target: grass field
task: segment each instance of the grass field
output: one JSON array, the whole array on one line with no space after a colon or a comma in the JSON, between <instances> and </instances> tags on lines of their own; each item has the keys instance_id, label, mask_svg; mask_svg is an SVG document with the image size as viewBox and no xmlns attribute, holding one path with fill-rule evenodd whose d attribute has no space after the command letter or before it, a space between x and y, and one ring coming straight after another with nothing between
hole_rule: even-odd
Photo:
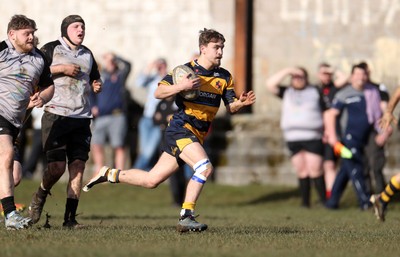
<instances>
[{"instance_id":1,"label":"grass field","mask_svg":"<svg viewBox=\"0 0 400 257\"><path fill-rule=\"evenodd\" d=\"M52 189L52 194L47 201L44 212L50 215L49 223L52 227L48 230L42 227L46 219L44 214L38 224L27 230L19 231L10 231L0 228L0 236L2 240L0 256L4 257L35 256L81 257L98 256L268 256L353 256L398 256L400 248L400 206L398 202L393 202L385 223L378 222L371 212L362 212L358 209L352 187L348 187L342 201L342 209L335 211L329 211L315 204L312 209L299 208L300 201L295 188L278 186L256 185L241 187L222 186L208 183L197 206L198 220L210 225L206 232L179 234L175 230L179 209L171 206L171 197L167 183L154 190L143 189L124 185L99 185L87 193L82 193L78 213L78 222L89 226L81 230L68 230L61 227L65 201L65 184L59 183ZM28 204L32 194L38 186L39 181L25 181L16 189L16 201Z\"/></svg>"}]
</instances>

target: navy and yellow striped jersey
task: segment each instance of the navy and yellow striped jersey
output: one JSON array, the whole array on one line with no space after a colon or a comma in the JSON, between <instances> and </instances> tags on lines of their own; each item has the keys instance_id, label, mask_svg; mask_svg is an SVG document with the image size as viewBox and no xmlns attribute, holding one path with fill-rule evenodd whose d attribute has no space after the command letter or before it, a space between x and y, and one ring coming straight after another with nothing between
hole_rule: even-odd
<instances>
[{"instance_id":1,"label":"navy and yellow striped jersey","mask_svg":"<svg viewBox=\"0 0 400 257\"><path fill-rule=\"evenodd\" d=\"M222 99L225 105L227 105L237 100L234 90L234 85L232 76L228 71L220 67L217 67L211 70L207 70L194 61L184 64L191 68L200 79L200 94L195 100L187 100L177 93L175 101L178 107L178 111L173 116L170 123L175 125L180 124L191 131L197 136L201 143L203 143L204 138L209 130L211 123L218 111ZM160 84L173 86L172 74L168 73L163 79Z\"/></svg>"}]
</instances>

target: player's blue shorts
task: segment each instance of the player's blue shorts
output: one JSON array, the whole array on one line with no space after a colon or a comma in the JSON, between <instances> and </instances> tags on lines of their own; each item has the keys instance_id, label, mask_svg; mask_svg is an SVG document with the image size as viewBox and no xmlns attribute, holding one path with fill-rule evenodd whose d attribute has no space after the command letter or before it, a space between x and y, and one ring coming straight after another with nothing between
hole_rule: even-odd
<instances>
[{"instance_id":1,"label":"player's blue shorts","mask_svg":"<svg viewBox=\"0 0 400 257\"><path fill-rule=\"evenodd\" d=\"M180 165L184 162L179 157L179 156L185 147L189 144L196 142L200 142L198 138L194 135L192 131L183 127L183 123L178 122L176 123L170 123L166 129L164 135L163 146L162 150L175 157Z\"/></svg>"}]
</instances>

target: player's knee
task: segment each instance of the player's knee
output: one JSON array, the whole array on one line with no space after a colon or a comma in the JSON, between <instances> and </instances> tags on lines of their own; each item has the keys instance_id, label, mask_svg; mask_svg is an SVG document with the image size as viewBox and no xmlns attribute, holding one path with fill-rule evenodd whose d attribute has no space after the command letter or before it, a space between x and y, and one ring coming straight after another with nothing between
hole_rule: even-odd
<instances>
[{"instance_id":1,"label":"player's knee","mask_svg":"<svg viewBox=\"0 0 400 257\"><path fill-rule=\"evenodd\" d=\"M47 161L48 163L57 162L65 162L66 160L66 153L65 149L53 149L55 150L51 150L46 153Z\"/></svg>"},{"instance_id":2,"label":"player's knee","mask_svg":"<svg viewBox=\"0 0 400 257\"><path fill-rule=\"evenodd\" d=\"M193 167L194 173L191 179L202 184L204 184L207 180L208 177L210 177L214 169L213 170L213 166L211 163L209 159L203 159L195 164Z\"/></svg>"}]
</instances>

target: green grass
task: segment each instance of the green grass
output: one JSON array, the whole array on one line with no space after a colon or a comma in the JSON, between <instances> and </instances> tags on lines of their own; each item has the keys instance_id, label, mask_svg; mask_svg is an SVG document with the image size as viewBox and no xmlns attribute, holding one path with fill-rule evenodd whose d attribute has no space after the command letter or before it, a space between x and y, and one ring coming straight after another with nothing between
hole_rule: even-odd
<instances>
[{"instance_id":1,"label":"green grass","mask_svg":"<svg viewBox=\"0 0 400 257\"><path fill-rule=\"evenodd\" d=\"M66 185L59 182L53 189L46 203L44 213L48 212L51 217L49 221L52 227L48 230L42 227L46 220L44 214L38 224L27 230L19 231L10 231L0 228L0 236L2 240L0 257L35 256L82 257L97 256L230 256L322 256L398 256L400 235L399 231L400 223L399 215L400 209L397 202L392 203L386 223L379 223L371 212L361 212L357 207L353 189L349 186L343 198L340 210L331 211L315 204L312 209L299 208L300 202L296 189L291 187L264 185L256 185L241 187L222 186L211 183L207 184L197 205L198 220L210 225L206 232L179 234L175 230L179 208L172 207L169 189L167 183L156 189L150 190L123 185L98 185L88 193L82 193L78 211L78 222L89 226L85 230L68 230L61 228L65 203ZM39 181L23 181L16 191L16 202L29 203L32 194L39 185Z\"/></svg>"}]
</instances>

